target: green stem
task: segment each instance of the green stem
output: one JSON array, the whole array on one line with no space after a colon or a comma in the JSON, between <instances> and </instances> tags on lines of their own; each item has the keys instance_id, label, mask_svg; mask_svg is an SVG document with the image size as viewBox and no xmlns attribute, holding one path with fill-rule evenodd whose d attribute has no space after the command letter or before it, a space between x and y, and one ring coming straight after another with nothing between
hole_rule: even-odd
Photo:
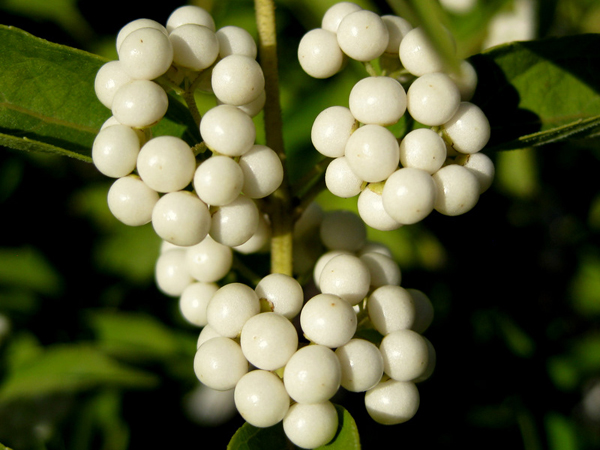
<instances>
[{"instance_id":1,"label":"green stem","mask_svg":"<svg viewBox=\"0 0 600 450\"><path fill-rule=\"evenodd\" d=\"M286 168L286 158L283 141L282 118L279 96L279 89L277 47L275 12L275 5L273 0L255 0L256 19L259 41L258 45L260 62L265 76L265 86L266 100L264 108L264 116L266 144L278 154L284 166L284 179L280 188L269 197L269 210L272 230L271 249L271 272L293 275L292 256L292 233L293 229L292 200Z\"/></svg>"}]
</instances>

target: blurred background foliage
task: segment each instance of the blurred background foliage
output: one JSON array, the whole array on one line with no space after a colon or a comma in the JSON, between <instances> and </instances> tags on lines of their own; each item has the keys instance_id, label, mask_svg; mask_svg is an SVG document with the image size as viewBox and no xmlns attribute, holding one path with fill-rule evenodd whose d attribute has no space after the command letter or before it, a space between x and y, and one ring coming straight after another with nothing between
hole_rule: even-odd
<instances>
[{"instance_id":1,"label":"blurred background foliage","mask_svg":"<svg viewBox=\"0 0 600 450\"><path fill-rule=\"evenodd\" d=\"M335 400L347 407L357 421L364 449L407 447L509 448L531 450L581 450L600 448L600 190L597 186L600 149L598 139L553 143L542 147L492 154L498 172L493 186L467 215L452 218L434 214L419 224L384 233L369 229L369 236L390 246L403 271L403 285L425 291L433 301L437 317L426 334L437 350L435 376L421 385L421 407L416 417L401 426L387 427L374 424L365 412L361 394L340 393ZM192 361L199 330L184 322L176 301L161 294L154 285L153 270L160 244L150 225L133 229L117 222L107 209L106 195L110 182L91 165L73 159L1 149L0 154L0 203L3 233L0 238L0 442L15 449L137 449L152 446L212 448L211 439L222 449L242 421L231 407L231 396L202 390L193 372ZM329 105L345 105L352 85L367 74L357 63L329 80L313 80L300 70L295 49L304 32L319 25L321 16L334 0L284 0L277 2L284 135L293 176L298 176L319 159L310 142L310 129L316 114ZM459 57L466 57L505 41L600 32L600 2L591 0L443 0L444 20L456 38ZM145 16L164 23L171 11L184 2L132 2L69 0L0 0L1 21L40 37L115 59L114 36L128 21ZM200 0L196 3L212 11L218 26L240 25L256 36L251 0ZM364 7L384 14L406 7L402 2L356 1ZM317 198L324 209L355 208L355 200L338 200L324 193ZM211 100L198 99L207 109Z\"/></svg>"}]
</instances>

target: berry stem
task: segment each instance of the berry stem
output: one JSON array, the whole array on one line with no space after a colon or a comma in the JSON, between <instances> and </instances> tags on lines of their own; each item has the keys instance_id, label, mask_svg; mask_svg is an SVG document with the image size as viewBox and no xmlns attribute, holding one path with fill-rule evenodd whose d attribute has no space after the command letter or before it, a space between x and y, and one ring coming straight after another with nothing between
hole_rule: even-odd
<instances>
[{"instance_id":1,"label":"berry stem","mask_svg":"<svg viewBox=\"0 0 600 450\"><path fill-rule=\"evenodd\" d=\"M270 205L269 211L272 229L271 250L271 273L281 273L292 276L292 253L293 209L292 200L286 168L286 157L284 149L281 110L279 98L279 89L275 5L273 0L255 0L255 11L259 42L258 42L260 62L265 76L265 86L266 100L264 108L264 121L266 140L266 145L273 149L279 156L283 164L284 170L284 177L281 187L268 198Z\"/></svg>"}]
</instances>

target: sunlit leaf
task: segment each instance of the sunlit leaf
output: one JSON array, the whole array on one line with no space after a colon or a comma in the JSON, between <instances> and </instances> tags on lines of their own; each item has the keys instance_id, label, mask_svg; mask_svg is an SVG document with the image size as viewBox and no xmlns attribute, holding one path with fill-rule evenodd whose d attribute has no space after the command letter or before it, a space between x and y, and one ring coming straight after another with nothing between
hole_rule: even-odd
<instances>
[{"instance_id":1,"label":"sunlit leaf","mask_svg":"<svg viewBox=\"0 0 600 450\"><path fill-rule=\"evenodd\" d=\"M534 41L505 44L470 58L478 73L479 80L477 90L472 100L483 109L491 124L492 134L488 147L490 151L523 148L573 138L593 137L600 132L600 81L597 76L600 65L600 58L597 49L600 44L600 35L588 34Z\"/></svg>"},{"instance_id":2,"label":"sunlit leaf","mask_svg":"<svg viewBox=\"0 0 600 450\"><path fill-rule=\"evenodd\" d=\"M111 115L111 111L99 102L95 95L94 82L97 71L107 61L95 55L76 49L46 41L13 27L0 25L0 40L4 43L0 48L0 145L19 150L56 153L91 162L91 147L94 139L101 126ZM174 98L170 98L167 116L153 128L155 135L168 134L182 137L194 143L199 142L199 132L186 108Z\"/></svg>"}]
</instances>

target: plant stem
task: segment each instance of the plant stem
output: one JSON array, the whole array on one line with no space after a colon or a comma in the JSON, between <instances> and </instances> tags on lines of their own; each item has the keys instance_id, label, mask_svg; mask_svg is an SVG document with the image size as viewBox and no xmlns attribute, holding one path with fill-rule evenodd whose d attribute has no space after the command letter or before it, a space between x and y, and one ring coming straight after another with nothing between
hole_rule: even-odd
<instances>
[{"instance_id":1,"label":"plant stem","mask_svg":"<svg viewBox=\"0 0 600 450\"><path fill-rule=\"evenodd\" d=\"M281 110L279 98L279 89L275 9L274 0L255 0L256 19L259 41L258 45L260 62L265 76L265 86L266 100L264 108L264 116L266 144L278 154L284 167L284 178L281 187L269 197L269 211L272 229L271 248L271 272L293 275L292 260L292 233L293 229L292 206L292 199L286 167L286 157L284 149Z\"/></svg>"}]
</instances>

